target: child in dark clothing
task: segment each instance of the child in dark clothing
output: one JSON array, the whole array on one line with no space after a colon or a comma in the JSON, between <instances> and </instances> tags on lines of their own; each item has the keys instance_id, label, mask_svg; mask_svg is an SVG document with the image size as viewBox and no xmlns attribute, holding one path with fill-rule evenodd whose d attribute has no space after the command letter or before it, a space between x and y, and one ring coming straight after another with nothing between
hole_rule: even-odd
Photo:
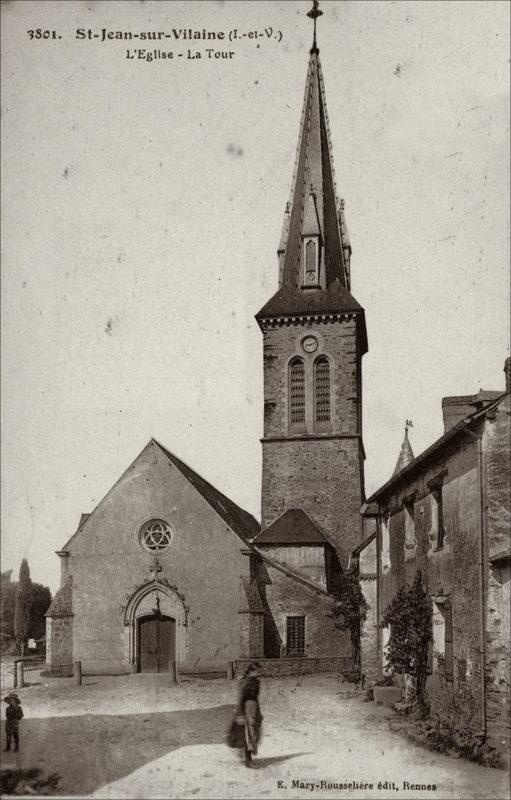
<instances>
[{"instance_id":1,"label":"child in dark clothing","mask_svg":"<svg viewBox=\"0 0 511 800\"><path fill-rule=\"evenodd\" d=\"M23 717L23 712L20 699L16 693L12 692L3 699L7 704L5 729L7 738L5 751L10 751L11 747L11 738L14 737L14 751L19 751L19 722Z\"/></svg>"}]
</instances>

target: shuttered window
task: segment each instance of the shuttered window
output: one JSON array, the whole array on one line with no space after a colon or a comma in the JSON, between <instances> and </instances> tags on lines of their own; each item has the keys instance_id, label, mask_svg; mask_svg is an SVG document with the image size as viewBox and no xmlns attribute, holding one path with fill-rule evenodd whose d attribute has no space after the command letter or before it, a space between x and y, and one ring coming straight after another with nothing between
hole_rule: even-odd
<instances>
[{"instance_id":1,"label":"shuttered window","mask_svg":"<svg viewBox=\"0 0 511 800\"><path fill-rule=\"evenodd\" d=\"M320 357L315 361L314 368L314 396L315 422L329 422L331 414L330 403L330 365L328 360L324 357Z\"/></svg>"},{"instance_id":2,"label":"shuttered window","mask_svg":"<svg viewBox=\"0 0 511 800\"><path fill-rule=\"evenodd\" d=\"M293 616L291 617L287 617L287 654L289 657L296 656L303 656L305 653L305 617L301 616Z\"/></svg>"},{"instance_id":3,"label":"shuttered window","mask_svg":"<svg viewBox=\"0 0 511 800\"><path fill-rule=\"evenodd\" d=\"M292 425L305 424L305 371L304 362L299 358L295 358L291 363L289 369L289 386L290 408L290 421Z\"/></svg>"}]
</instances>

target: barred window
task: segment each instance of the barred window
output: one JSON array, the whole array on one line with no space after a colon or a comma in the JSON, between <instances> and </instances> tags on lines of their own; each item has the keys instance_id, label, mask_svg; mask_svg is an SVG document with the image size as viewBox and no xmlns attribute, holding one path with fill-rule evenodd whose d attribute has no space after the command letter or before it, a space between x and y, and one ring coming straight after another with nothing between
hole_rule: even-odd
<instances>
[{"instance_id":1,"label":"barred window","mask_svg":"<svg viewBox=\"0 0 511 800\"><path fill-rule=\"evenodd\" d=\"M301 616L292 616L287 618L287 656L303 656L305 653L305 617Z\"/></svg>"},{"instance_id":2,"label":"barred window","mask_svg":"<svg viewBox=\"0 0 511 800\"><path fill-rule=\"evenodd\" d=\"M290 420L291 424L301 424L305 423L305 370L304 363L301 358L296 358L291 361L289 369L289 387L290 409Z\"/></svg>"},{"instance_id":3,"label":"barred window","mask_svg":"<svg viewBox=\"0 0 511 800\"><path fill-rule=\"evenodd\" d=\"M315 418L316 422L330 422L330 367L328 359L324 357L320 357L315 361L314 368L314 396Z\"/></svg>"}]
</instances>

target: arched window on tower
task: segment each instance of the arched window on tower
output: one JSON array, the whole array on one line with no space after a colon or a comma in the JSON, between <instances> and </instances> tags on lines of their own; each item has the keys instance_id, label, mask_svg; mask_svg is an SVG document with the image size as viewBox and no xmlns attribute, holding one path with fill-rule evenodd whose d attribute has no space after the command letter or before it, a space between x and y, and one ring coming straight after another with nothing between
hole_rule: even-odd
<instances>
[{"instance_id":1,"label":"arched window on tower","mask_svg":"<svg viewBox=\"0 0 511 800\"><path fill-rule=\"evenodd\" d=\"M326 423L330 422L331 416L330 386L330 365L328 360L325 356L321 356L314 362L314 418L316 423Z\"/></svg>"},{"instance_id":2,"label":"arched window on tower","mask_svg":"<svg viewBox=\"0 0 511 800\"><path fill-rule=\"evenodd\" d=\"M289 365L289 417L291 426L305 425L305 368L303 360L297 357L292 360Z\"/></svg>"}]
</instances>

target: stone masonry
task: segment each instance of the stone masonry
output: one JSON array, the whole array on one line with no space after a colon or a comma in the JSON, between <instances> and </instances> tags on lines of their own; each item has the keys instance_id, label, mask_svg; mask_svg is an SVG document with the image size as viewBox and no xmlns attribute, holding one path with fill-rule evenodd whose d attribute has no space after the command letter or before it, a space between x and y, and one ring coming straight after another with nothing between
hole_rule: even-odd
<instances>
[{"instance_id":1,"label":"stone masonry","mask_svg":"<svg viewBox=\"0 0 511 800\"><path fill-rule=\"evenodd\" d=\"M262 517L263 530L288 508L300 507L323 529L336 548L342 564L346 566L349 553L361 541L361 525L359 510L363 500L363 449L361 431L361 407L360 384L361 360L356 320L341 321L264 328L264 382L265 416L263 447ZM331 420L327 427L315 429L311 413L307 415L305 430L295 434L288 423L288 363L297 354L305 361L306 408L312 407L312 373L314 360L319 354L329 357L331 381ZM318 350L312 356L303 352L301 342L306 334L313 334L319 342Z\"/></svg>"}]
</instances>

